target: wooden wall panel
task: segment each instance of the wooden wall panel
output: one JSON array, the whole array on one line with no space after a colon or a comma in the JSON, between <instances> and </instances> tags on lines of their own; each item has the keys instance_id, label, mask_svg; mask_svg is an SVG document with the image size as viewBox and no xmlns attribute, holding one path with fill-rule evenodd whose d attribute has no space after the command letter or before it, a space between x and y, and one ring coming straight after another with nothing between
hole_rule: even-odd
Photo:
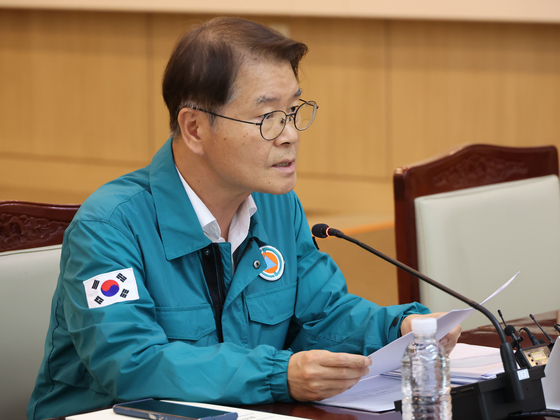
<instances>
[{"instance_id":1,"label":"wooden wall panel","mask_svg":"<svg viewBox=\"0 0 560 420\"><path fill-rule=\"evenodd\" d=\"M478 142L517 146L547 144L560 144L560 25L537 25L391 21L391 38L388 46L391 58L391 105L390 109L393 151L392 167L414 162L441 152L456 144Z\"/></svg>"},{"instance_id":2,"label":"wooden wall panel","mask_svg":"<svg viewBox=\"0 0 560 420\"><path fill-rule=\"evenodd\" d=\"M13 200L32 201L48 203L81 203L94 191L100 186L109 181L143 166L136 163L124 162L114 162L86 161L82 160L45 158L22 155L0 154L0 200Z\"/></svg>"},{"instance_id":3,"label":"wooden wall panel","mask_svg":"<svg viewBox=\"0 0 560 420\"><path fill-rule=\"evenodd\" d=\"M391 305L398 304L398 294L396 276L396 268L387 262L340 238L331 237L324 240L318 240L320 251L328 253L334 260L345 275L349 292L367 299L381 305ZM375 229L352 233L347 233L391 257L396 259L394 230L390 228Z\"/></svg>"},{"instance_id":4,"label":"wooden wall panel","mask_svg":"<svg viewBox=\"0 0 560 420\"><path fill-rule=\"evenodd\" d=\"M151 157L148 139L153 138L148 99L147 16L142 14L93 13L0 10L0 158L18 160L22 171L30 172L39 177L56 180L52 173L42 173L37 170L37 162L48 164L69 180L68 184L83 181L85 186L92 177L85 169L93 164L116 169L106 171L107 176L95 177L105 182L111 179L109 173L124 174L126 168L144 166ZM3 189L12 190L18 184L5 165L0 169ZM64 172L76 163L83 163L83 170ZM69 185L53 185L51 190L63 192ZM86 198L94 189L84 187L81 197ZM21 192L26 199L32 199L26 191ZM36 190L32 182L27 189ZM17 195L3 198L22 198Z\"/></svg>"},{"instance_id":5,"label":"wooden wall panel","mask_svg":"<svg viewBox=\"0 0 560 420\"><path fill-rule=\"evenodd\" d=\"M67 12L5 12L1 14L1 58L3 75L0 80L3 97L0 113L3 132L2 150L51 156L127 160L145 160L148 156L147 139L150 134L148 130L146 36L146 16L139 14L77 13Z\"/></svg>"},{"instance_id":6,"label":"wooden wall panel","mask_svg":"<svg viewBox=\"0 0 560 420\"><path fill-rule=\"evenodd\" d=\"M392 170L398 165L415 162L463 142L486 142L515 145L552 143L559 145L560 86L560 25L381 20L263 16L251 18L277 27L310 45L310 52L302 64L301 82L306 98L316 99L320 106L316 123L302 135L296 190L310 214L318 217L348 215L349 221L373 221L392 218ZM95 187L117 175L145 165L168 136L168 117L161 95L161 76L176 38L194 24L209 19L209 15L151 13L80 12L0 9L0 162L10 162L0 166L0 199L32 199L37 196L37 185L15 182L12 170L17 169L41 178L55 202L78 196L83 200ZM68 185L56 185L57 179L69 179Z\"/></svg>"},{"instance_id":7,"label":"wooden wall panel","mask_svg":"<svg viewBox=\"0 0 560 420\"><path fill-rule=\"evenodd\" d=\"M151 16L151 34L150 38L151 64L152 68L150 82L150 99L153 104L153 113L152 117L155 130L155 137L153 141L152 152L157 151L169 136L169 115L162 97L162 93L161 86L163 74L168 60L178 39L187 31L212 17L208 15L161 14L155 14Z\"/></svg>"},{"instance_id":8,"label":"wooden wall panel","mask_svg":"<svg viewBox=\"0 0 560 420\"><path fill-rule=\"evenodd\" d=\"M316 174L340 178L353 177L358 180L369 180L385 175L387 171L385 124L385 77L386 73L385 52L385 26L383 21L336 19L303 19L295 22L290 33L293 37L306 43L310 50L302 65L301 83L305 93L304 98L308 97L317 101L319 108L316 121L308 131L303 133L298 162L300 176Z\"/></svg>"},{"instance_id":9,"label":"wooden wall panel","mask_svg":"<svg viewBox=\"0 0 560 420\"><path fill-rule=\"evenodd\" d=\"M390 150L387 134L387 73L386 48L387 26L385 21L338 19L297 19L291 28L291 36L308 44L310 50L302 65L301 83L306 96L316 100L320 106L316 120L311 128L302 134L298 166L298 181L296 190L309 215L325 216L327 221L341 214L346 214L348 220L373 222L392 218L392 199L379 200L379 197L391 197L388 158Z\"/></svg>"}]
</instances>

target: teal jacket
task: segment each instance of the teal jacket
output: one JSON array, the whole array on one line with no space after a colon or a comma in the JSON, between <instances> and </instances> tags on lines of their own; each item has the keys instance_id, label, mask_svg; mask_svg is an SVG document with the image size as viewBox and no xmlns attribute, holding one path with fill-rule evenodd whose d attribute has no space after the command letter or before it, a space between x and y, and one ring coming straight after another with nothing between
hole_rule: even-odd
<instances>
[{"instance_id":1,"label":"teal jacket","mask_svg":"<svg viewBox=\"0 0 560 420\"><path fill-rule=\"evenodd\" d=\"M301 204L294 192L283 195L252 194L259 210L251 219L249 234L232 261L229 243L212 244L203 232L174 166L171 145L169 140L154 157L150 165L104 185L83 204L65 234L60 267L61 272L54 296L44 358L28 409L28 419L42 419L110 406L115 403L149 397L237 405L290 401L287 386L287 365L292 352L315 349L364 354L370 354L398 337L401 321L408 314L428 311L419 304L382 307L348 293L343 275L329 256L318 251L313 242ZM204 259L209 251L216 252L213 266L218 267L222 305L215 305L205 271ZM119 273L126 273L128 284L119 284ZM129 295L106 296L122 289ZM100 295L87 297L87 291Z\"/></svg>"}]
</instances>

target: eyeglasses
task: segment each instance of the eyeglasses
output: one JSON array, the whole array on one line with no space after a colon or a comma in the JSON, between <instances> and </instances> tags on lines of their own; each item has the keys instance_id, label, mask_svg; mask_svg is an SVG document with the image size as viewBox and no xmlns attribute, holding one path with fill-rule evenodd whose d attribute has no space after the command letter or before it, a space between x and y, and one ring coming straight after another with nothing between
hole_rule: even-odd
<instances>
[{"instance_id":1,"label":"eyeglasses","mask_svg":"<svg viewBox=\"0 0 560 420\"><path fill-rule=\"evenodd\" d=\"M240 120L228 117L198 108L194 109L219 117L234 121L260 126L260 131L261 135L264 139L269 141L275 139L281 135L288 121L292 120L296 129L302 131L308 128L312 124L319 106L313 101L306 101L299 99L303 103L297 107L293 113L287 114L284 111L278 110L265 114L262 118L261 122L257 123L253 122Z\"/></svg>"}]
</instances>

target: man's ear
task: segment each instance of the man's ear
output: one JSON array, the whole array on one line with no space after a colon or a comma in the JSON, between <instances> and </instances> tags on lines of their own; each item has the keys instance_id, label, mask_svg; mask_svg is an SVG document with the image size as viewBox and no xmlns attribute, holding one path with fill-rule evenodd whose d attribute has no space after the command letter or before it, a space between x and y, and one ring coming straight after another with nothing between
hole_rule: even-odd
<instances>
[{"instance_id":1,"label":"man's ear","mask_svg":"<svg viewBox=\"0 0 560 420\"><path fill-rule=\"evenodd\" d=\"M201 155L205 154L203 140L207 134L210 128L208 119L203 112L190 108L185 107L181 109L178 115L178 122L181 132L182 139L187 147L195 154Z\"/></svg>"}]
</instances>

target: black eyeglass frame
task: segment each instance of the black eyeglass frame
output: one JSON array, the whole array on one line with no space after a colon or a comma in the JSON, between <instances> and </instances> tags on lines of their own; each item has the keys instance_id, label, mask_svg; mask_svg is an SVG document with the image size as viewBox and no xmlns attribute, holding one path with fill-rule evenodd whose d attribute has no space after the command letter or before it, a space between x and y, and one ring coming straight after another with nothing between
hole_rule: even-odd
<instances>
[{"instance_id":1,"label":"black eyeglass frame","mask_svg":"<svg viewBox=\"0 0 560 420\"><path fill-rule=\"evenodd\" d=\"M289 118L291 118L294 122L294 127L299 131L303 131L307 129L311 125L314 120L318 107L317 103L314 101L306 101L302 99L298 99L304 103L298 106L294 113L288 114L281 110L277 110L264 114L260 123L251 122L232 118L221 115L199 108L192 108L200 111L217 117L224 118L230 120L259 126L261 136L264 140L269 141L275 140L277 138L282 134L284 130ZM262 131L262 126L265 119L270 115L277 112L282 112L285 116L285 122L283 127L279 134L273 138L269 139L265 138ZM312 117L309 123L306 127L302 129L298 128L295 122L295 116L301 107L307 104L313 105L314 111Z\"/></svg>"}]
</instances>

